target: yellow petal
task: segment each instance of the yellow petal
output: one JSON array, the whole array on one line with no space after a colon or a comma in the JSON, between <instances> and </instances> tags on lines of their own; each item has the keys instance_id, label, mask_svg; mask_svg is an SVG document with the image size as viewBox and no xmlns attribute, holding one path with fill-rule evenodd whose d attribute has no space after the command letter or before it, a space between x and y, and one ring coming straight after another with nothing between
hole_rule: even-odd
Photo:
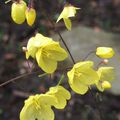
<instances>
[{"instance_id":1,"label":"yellow petal","mask_svg":"<svg viewBox=\"0 0 120 120\"><path fill-rule=\"evenodd\" d=\"M75 69L73 69L69 71L68 70L67 75L69 79L70 84L73 84L75 72Z\"/></svg>"},{"instance_id":2,"label":"yellow petal","mask_svg":"<svg viewBox=\"0 0 120 120\"><path fill-rule=\"evenodd\" d=\"M48 55L47 56L52 59L56 61L63 61L66 57L67 59L67 52L62 48L61 48L59 43L58 42L54 42L50 44L49 44L44 47L44 51L47 51Z\"/></svg>"},{"instance_id":3,"label":"yellow petal","mask_svg":"<svg viewBox=\"0 0 120 120\"><path fill-rule=\"evenodd\" d=\"M56 103L53 104L53 106L57 109L64 109L67 103L66 99L62 96L61 96L58 95L53 97L56 98Z\"/></svg>"},{"instance_id":4,"label":"yellow petal","mask_svg":"<svg viewBox=\"0 0 120 120\"><path fill-rule=\"evenodd\" d=\"M95 84L96 80L100 80L99 79L97 72L95 70L88 68L90 69L87 69L83 71L82 70L79 74L78 72L74 77L76 77L73 79L77 79L82 83L83 83L87 85L90 85Z\"/></svg>"},{"instance_id":5,"label":"yellow petal","mask_svg":"<svg viewBox=\"0 0 120 120\"><path fill-rule=\"evenodd\" d=\"M81 71L89 68L92 68L94 64L92 61L86 61L82 62L79 62L75 64L73 68L77 69Z\"/></svg>"},{"instance_id":6,"label":"yellow petal","mask_svg":"<svg viewBox=\"0 0 120 120\"><path fill-rule=\"evenodd\" d=\"M36 13L35 9L31 8L30 9L28 8L25 12L26 19L29 26L32 26L34 24L36 17Z\"/></svg>"},{"instance_id":7,"label":"yellow petal","mask_svg":"<svg viewBox=\"0 0 120 120\"><path fill-rule=\"evenodd\" d=\"M115 77L115 72L113 67L100 67L97 72L99 76L101 81L112 81Z\"/></svg>"},{"instance_id":8,"label":"yellow petal","mask_svg":"<svg viewBox=\"0 0 120 120\"><path fill-rule=\"evenodd\" d=\"M63 18L65 19L63 19L65 24L65 25L68 30L71 30L72 24L70 19Z\"/></svg>"},{"instance_id":9,"label":"yellow petal","mask_svg":"<svg viewBox=\"0 0 120 120\"><path fill-rule=\"evenodd\" d=\"M39 66L40 68L41 66L41 69L47 73L52 73L56 70L57 66L57 62L49 58L45 55L44 54L43 50L42 49L42 48L38 50L36 54L36 59Z\"/></svg>"},{"instance_id":10,"label":"yellow petal","mask_svg":"<svg viewBox=\"0 0 120 120\"><path fill-rule=\"evenodd\" d=\"M52 94L62 96L66 99L69 100L71 97L70 92L68 90L61 86L54 86L56 87L51 87L49 91L50 92L46 92L51 95L51 94L54 95Z\"/></svg>"},{"instance_id":11,"label":"yellow petal","mask_svg":"<svg viewBox=\"0 0 120 120\"><path fill-rule=\"evenodd\" d=\"M88 91L88 86L83 84L80 84L82 83L78 80L73 80L75 81L71 84L70 80L69 79L69 83L72 90L77 93L83 95Z\"/></svg>"},{"instance_id":12,"label":"yellow petal","mask_svg":"<svg viewBox=\"0 0 120 120\"><path fill-rule=\"evenodd\" d=\"M18 3L16 2L12 4L11 11L11 16L14 22L18 24L22 24L25 20L25 11L27 7L25 2L22 0Z\"/></svg>"},{"instance_id":13,"label":"yellow petal","mask_svg":"<svg viewBox=\"0 0 120 120\"><path fill-rule=\"evenodd\" d=\"M42 112L40 110L40 114L36 115L37 116L37 120L54 120L54 114L53 110L49 107L43 107ZM28 120L30 119L25 119ZM35 120L34 118L33 120Z\"/></svg>"},{"instance_id":14,"label":"yellow petal","mask_svg":"<svg viewBox=\"0 0 120 120\"><path fill-rule=\"evenodd\" d=\"M115 54L113 49L109 47L98 47L96 51L96 55L102 58L112 58L114 55Z\"/></svg>"},{"instance_id":15,"label":"yellow petal","mask_svg":"<svg viewBox=\"0 0 120 120\"><path fill-rule=\"evenodd\" d=\"M37 33L35 37L35 39L34 46L39 48L39 47L43 46L42 47L46 45L50 44L54 42L51 38L43 36L42 34L38 33Z\"/></svg>"},{"instance_id":16,"label":"yellow petal","mask_svg":"<svg viewBox=\"0 0 120 120\"><path fill-rule=\"evenodd\" d=\"M31 37L29 40L27 45L26 58L27 60L30 56L34 58L35 58L35 57L37 50L37 49L34 45L35 37Z\"/></svg>"}]
</instances>

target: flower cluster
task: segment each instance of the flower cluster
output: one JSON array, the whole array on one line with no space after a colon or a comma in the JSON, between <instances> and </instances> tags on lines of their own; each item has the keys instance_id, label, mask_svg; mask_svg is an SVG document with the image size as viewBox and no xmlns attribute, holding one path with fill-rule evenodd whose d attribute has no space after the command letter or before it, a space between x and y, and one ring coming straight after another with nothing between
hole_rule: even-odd
<instances>
[{"instance_id":1,"label":"flower cluster","mask_svg":"<svg viewBox=\"0 0 120 120\"><path fill-rule=\"evenodd\" d=\"M112 88L111 87L110 81L112 81L115 77L114 68L112 67L100 67L97 71L93 69L93 62L91 61L85 61L83 62L76 63L73 67L72 70L71 70L67 73L69 80L69 84L72 90L77 93L82 95L86 93L90 87L92 85L96 85L98 89L98 90L103 91L106 89Z\"/></svg>"},{"instance_id":2,"label":"flower cluster","mask_svg":"<svg viewBox=\"0 0 120 120\"><path fill-rule=\"evenodd\" d=\"M40 120L54 120L54 113L52 109L50 108L53 106L58 109L64 109L66 105L67 99L68 101L71 97L71 96L68 90L67 91L64 87L60 86L54 86L56 87L51 87L49 91L45 94L40 94L39 96L39 94L32 96L30 96L26 101L25 99L25 104L20 113L20 120L37 120L35 119Z\"/></svg>"},{"instance_id":3,"label":"flower cluster","mask_svg":"<svg viewBox=\"0 0 120 120\"><path fill-rule=\"evenodd\" d=\"M102 66L100 64L96 67L94 66L94 62L92 61L81 61L76 63L75 63L71 69L71 70L67 71L68 81L70 87L75 93L83 95L87 93L91 86L95 85L98 89L98 90L102 92L107 89L111 88L111 83L110 83L115 77L114 67ZM70 92L63 87L59 85L50 88L49 91L44 94L39 94L32 96L31 96L26 100L25 101L24 107L22 109L20 113L20 120L54 120L54 113L51 107L55 107L57 109L64 109L67 103L67 102L71 97ZM57 67L57 63L66 59L68 55L66 51L61 47L59 42L54 41L52 38L46 37L39 33L36 34L36 35L30 38L25 49L26 59L30 59L28 58L31 57L36 60L39 67L45 72L50 74L56 71ZM12 5L11 15L14 22L18 24L22 24L25 20L26 19L29 26L33 25L36 18L36 12L32 5L28 5L28 9L26 3L22 0L17 0L17 2L14 2ZM72 23L70 18L75 16L76 15L76 11L80 9L70 4L66 4L63 10L57 20L58 23L62 18L64 21L65 25L68 30L71 30L72 27ZM113 57L115 53L113 49L109 47L98 47L95 52L98 57L103 59L103 61L99 63L108 64L108 59Z\"/></svg>"},{"instance_id":4,"label":"flower cluster","mask_svg":"<svg viewBox=\"0 0 120 120\"><path fill-rule=\"evenodd\" d=\"M19 0L19 1L13 3L11 9L11 16L14 22L18 24L22 24L25 20L26 19L29 26L32 26L33 25L36 18L36 13L35 9L31 6L28 7L28 9L26 4L23 0Z\"/></svg>"},{"instance_id":5,"label":"flower cluster","mask_svg":"<svg viewBox=\"0 0 120 120\"><path fill-rule=\"evenodd\" d=\"M96 85L99 91L100 89L101 93L103 91L106 89L107 89L111 88L111 84L110 83L115 77L115 72L113 67L100 67L97 71L95 70L93 65L95 64L91 61L84 61L76 63L70 71L69 70L67 74L69 79L69 84L72 90L77 93L80 94L85 94L87 92L91 85ZM101 58L110 58L114 56L114 50L112 48L106 47L98 47L96 50L96 55L100 57Z\"/></svg>"}]
</instances>

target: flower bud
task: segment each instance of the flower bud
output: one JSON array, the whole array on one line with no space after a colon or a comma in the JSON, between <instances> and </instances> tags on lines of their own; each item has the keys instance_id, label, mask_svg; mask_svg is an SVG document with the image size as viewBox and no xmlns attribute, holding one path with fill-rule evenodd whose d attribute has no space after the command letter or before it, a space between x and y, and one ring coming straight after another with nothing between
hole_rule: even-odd
<instances>
[{"instance_id":1,"label":"flower bud","mask_svg":"<svg viewBox=\"0 0 120 120\"><path fill-rule=\"evenodd\" d=\"M109 62L109 60L108 59L104 59L103 62L104 64L108 64Z\"/></svg>"},{"instance_id":2,"label":"flower bud","mask_svg":"<svg viewBox=\"0 0 120 120\"><path fill-rule=\"evenodd\" d=\"M98 47L96 51L96 55L100 57L101 58L112 58L114 55L114 50L112 48L108 47Z\"/></svg>"},{"instance_id":3,"label":"flower bud","mask_svg":"<svg viewBox=\"0 0 120 120\"><path fill-rule=\"evenodd\" d=\"M23 52L26 52L27 50L27 48L26 47L22 47Z\"/></svg>"},{"instance_id":4,"label":"flower bud","mask_svg":"<svg viewBox=\"0 0 120 120\"><path fill-rule=\"evenodd\" d=\"M34 24L36 17L36 13L35 9L31 8L30 9L28 8L25 13L27 22L29 26L32 26Z\"/></svg>"},{"instance_id":5,"label":"flower bud","mask_svg":"<svg viewBox=\"0 0 120 120\"><path fill-rule=\"evenodd\" d=\"M111 88L111 84L107 81L103 81L102 84L102 88L106 89L110 89Z\"/></svg>"},{"instance_id":6,"label":"flower bud","mask_svg":"<svg viewBox=\"0 0 120 120\"><path fill-rule=\"evenodd\" d=\"M27 7L26 4L23 0L18 1L20 2L15 2L12 4L11 11L11 16L14 22L18 24L22 24L25 20L25 11Z\"/></svg>"}]
</instances>

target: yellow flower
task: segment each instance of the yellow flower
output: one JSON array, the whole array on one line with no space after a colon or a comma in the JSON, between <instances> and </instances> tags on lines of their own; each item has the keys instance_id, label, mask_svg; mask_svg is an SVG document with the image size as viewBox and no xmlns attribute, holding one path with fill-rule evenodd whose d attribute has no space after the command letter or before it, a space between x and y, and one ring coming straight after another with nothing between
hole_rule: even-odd
<instances>
[{"instance_id":1,"label":"yellow flower","mask_svg":"<svg viewBox=\"0 0 120 120\"><path fill-rule=\"evenodd\" d=\"M26 101L25 99L25 104L20 113L20 120L54 120L54 113L52 109L51 108L51 104L55 103L54 102L54 98L48 95L42 94L40 95L30 96Z\"/></svg>"},{"instance_id":2,"label":"yellow flower","mask_svg":"<svg viewBox=\"0 0 120 120\"><path fill-rule=\"evenodd\" d=\"M90 85L95 84L95 81L99 79L97 72L93 69L93 62L91 61L83 61L85 62L80 62L75 64L72 69L72 70L67 73L69 80L70 87L71 87L73 91L79 94L85 94L87 92Z\"/></svg>"},{"instance_id":3,"label":"yellow flower","mask_svg":"<svg viewBox=\"0 0 120 120\"><path fill-rule=\"evenodd\" d=\"M99 79L100 80L96 81L96 85L98 89L98 90L103 91L106 89L107 89L111 88L111 84L110 83L115 77L114 68L112 67L100 67L97 72L99 77Z\"/></svg>"},{"instance_id":4,"label":"yellow flower","mask_svg":"<svg viewBox=\"0 0 120 120\"><path fill-rule=\"evenodd\" d=\"M29 9L26 9L25 13L27 22L29 26L32 26L34 24L36 17L36 13L35 9L31 8L27 8Z\"/></svg>"},{"instance_id":5,"label":"yellow flower","mask_svg":"<svg viewBox=\"0 0 120 120\"><path fill-rule=\"evenodd\" d=\"M59 43L60 42L56 42L51 39L52 38L45 37L42 35L38 33L37 35L36 33L36 36L32 38L28 41L27 48L26 57L28 60L29 56L30 56L34 58L36 58L38 64L41 69L47 73L52 73L56 70L57 66L57 62L59 61L63 61L66 57L67 59L67 52L62 48L61 47Z\"/></svg>"},{"instance_id":6,"label":"yellow flower","mask_svg":"<svg viewBox=\"0 0 120 120\"><path fill-rule=\"evenodd\" d=\"M53 105L54 107L58 109L62 109L66 106L67 102L66 100L69 100L71 97L70 92L63 87L61 86L54 86L56 87L51 87L50 90L45 94L53 96L56 100L56 101Z\"/></svg>"},{"instance_id":7,"label":"yellow flower","mask_svg":"<svg viewBox=\"0 0 120 120\"><path fill-rule=\"evenodd\" d=\"M109 47L98 47L96 51L96 55L102 58L112 58L114 55L115 54L113 49Z\"/></svg>"},{"instance_id":8,"label":"yellow flower","mask_svg":"<svg viewBox=\"0 0 120 120\"><path fill-rule=\"evenodd\" d=\"M12 4L11 11L11 16L14 22L18 24L22 24L25 20L25 11L27 7L26 4L23 0L18 1L20 2L15 2Z\"/></svg>"},{"instance_id":9,"label":"yellow flower","mask_svg":"<svg viewBox=\"0 0 120 120\"><path fill-rule=\"evenodd\" d=\"M59 17L58 16L57 22L61 20L62 18L64 21L65 25L69 31L70 30L71 30L72 23L71 22L70 18L68 17L74 17L76 13L76 10L81 9L76 7L75 7L71 5L66 5L63 10Z\"/></svg>"}]
</instances>

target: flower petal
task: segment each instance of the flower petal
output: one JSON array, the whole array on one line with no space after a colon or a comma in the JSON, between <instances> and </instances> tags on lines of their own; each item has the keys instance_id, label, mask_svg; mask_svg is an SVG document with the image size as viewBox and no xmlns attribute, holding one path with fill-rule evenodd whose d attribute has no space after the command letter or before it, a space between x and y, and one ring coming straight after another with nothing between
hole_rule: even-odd
<instances>
[{"instance_id":1,"label":"flower petal","mask_svg":"<svg viewBox=\"0 0 120 120\"><path fill-rule=\"evenodd\" d=\"M98 75L96 71L90 68L88 69L87 69L83 71L80 72L80 75L79 73L75 75L75 78L73 79L77 79L82 83L83 83L87 85L90 85L95 84L96 81L100 79L99 78Z\"/></svg>"},{"instance_id":2,"label":"flower petal","mask_svg":"<svg viewBox=\"0 0 120 120\"><path fill-rule=\"evenodd\" d=\"M62 96L66 99L69 100L71 97L70 92L68 90L61 86L54 86L56 87L51 87L49 91L49 92L46 93L51 95L52 94Z\"/></svg>"},{"instance_id":3,"label":"flower petal","mask_svg":"<svg viewBox=\"0 0 120 120\"><path fill-rule=\"evenodd\" d=\"M27 45L26 58L27 60L30 56L34 58L35 58L35 54L37 51L37 49L34 45L35 37L31 37L29 40Z\"/></svg>"},{"instance_id":4,"label":"flower petal","mask_svg":"<svg viewBox=\"0 0 120 120\"><path fill-rule=\"evenodd\" d=\"M101 81L112 81L115 77L115 72L113 67L100 67L97 72L99 76Z\"/></svg>"},{"instance_id":5,"label":"flower petal","mask_svg":"<svg viewBox=\"0 0 120 120\"><path fill-rule=\"evenodd\" d=\"M70 80L69 79L69 83L72 90L77 93L82 95L86 93L88 90L88 86L87 85L81 84L79 80L73 80L75 81L71 84Z\"/></svg>"},{"instance_id":6,"label":"flower petal","mask_svg":"<svg viewBox=\"0 0 120 120\"><path fill-rule=\"evenodd\" d=\"M59 43L58 42L54 42L54 43L47 45L44 47L44 51L47 51L48 55L49 58L55 60L56 61L60 61L64 60L67 56L67 52L62 48L61 48Z\"/></svg>"},{"instance_id":7,"label":"flower petal","mask_svg":"<svg viewBox=\"0 0 120 120\"><path fill-rule=\"evenodd\" d=\"M70 19L69 18L65 19L67 18L63 18L65 25L68 30L71 30L72 24Z\"/></svg>"},{"instance_id":8,"label":"flower petal","mask_svg":"<svg viewBox=\"0 0 120 120\"><path fill-rule=\"evenodd\" d=\"M34 46L39 48L54 42L51 38L43 36L42 34L38 33L37 33L35 37L35 39Z\"/></svg>"},{"instance_id":9,"label":"flower petal","mask_svg":"<svg viewBox=\"0 0 120 120\"><path fill-rule=\"evenodd\" d=\"M39 49L36 54L36 59L38 64L41 68L41 69L47 73L53 73L57 68L57 62L51 59L44 55L43 51L41 50L43 49Z\"/></svg>"},{"instance_id":10,"label":"flower petal","mask_svg":"<svg viewBox=\"0 0 120 120\"><path fill-rule=\"evenodd\" d=\"M74 65L74 68L80 70L80 71L93 67L94 63L91 61L85 61L83 62L79 62Z\"/></svg>"}]
</instances>

